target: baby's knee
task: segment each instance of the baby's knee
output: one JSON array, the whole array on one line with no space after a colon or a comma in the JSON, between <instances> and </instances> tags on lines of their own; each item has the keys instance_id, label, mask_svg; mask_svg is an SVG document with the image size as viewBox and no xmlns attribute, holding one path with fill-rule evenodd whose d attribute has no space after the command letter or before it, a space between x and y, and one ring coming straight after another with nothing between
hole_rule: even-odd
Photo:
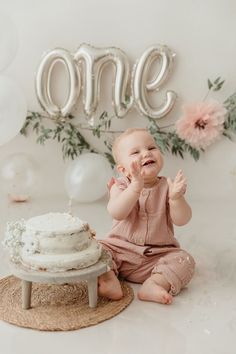
<instances>
[{"instance_id":1,"label":"baby's knee","mask_svg":"<svg viewBox=\"0 0 236 354\"><path fill-rule=\"evenodd\" d=\"M182 286L182 288L186 286L192 278L194 273L195 267L195 261L194 259L188 252L181 250L177 256L177 261L180 266L178 267L179 271L179 276L181 280Z\"/></svg>"},{"instance_id":2,"label":"baby's knee","mask_svg":"<svg viewBox=\"0 0 236 354\"><path fill-rule=\"evenodd\" d=\"M173 295L177 295L181 290L183 288L189 283L193 276L195 267L195 262L192 256L185 251L181 250L176 252L171 253L164 257L162 257L154 269L152 273L162 273L166 279L170 284L171 287L170 292Z\"/></svg>"},{"instance_id":3,"label":"baby's knee","mask_svg":"<svg viewBox=\"0 0 236 354\"><path fill-rule=\"evenodd\" d=\"M195 267L195 261L193 257L187 252L183 250L180 250L176 256L175 257L175 258L179 264L182 264L183 268L186 268L190 270L194 271Z\"/></svg>"}]
</instances>

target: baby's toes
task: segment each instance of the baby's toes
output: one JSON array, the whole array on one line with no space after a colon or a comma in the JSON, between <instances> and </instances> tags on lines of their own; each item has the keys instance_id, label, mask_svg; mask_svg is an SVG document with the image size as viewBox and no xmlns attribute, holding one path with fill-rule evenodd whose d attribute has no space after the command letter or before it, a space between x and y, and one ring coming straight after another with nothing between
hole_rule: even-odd
<instances>
[{"instance_id":1,"label":"baby's toes","mask_svg":"<svg viewBox=\"0 0 236 354\"><path fill-rule=\"evenodd\" d=\"M164 295L163 293L163 300L165 304L171 304L173 299L173 298L169 293L165 293Z\"/></svg>"}]
</instances>

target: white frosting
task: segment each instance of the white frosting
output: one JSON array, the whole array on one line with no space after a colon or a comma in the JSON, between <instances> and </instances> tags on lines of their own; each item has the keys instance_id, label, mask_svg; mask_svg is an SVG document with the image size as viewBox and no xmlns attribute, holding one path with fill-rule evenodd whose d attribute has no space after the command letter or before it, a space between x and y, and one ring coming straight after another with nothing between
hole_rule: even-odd
<instances>
[{"instance_id":1,"label":"white frosting","mask_svg":"<svg viewBox=\"0 0 236 354\"><path fill-rule=\"evenodd\" d=\"M84 222L77 217L71 215L67 213L49 213L30 218L26 223L26 229L30 234L35 232L49 235L50 234L52 235L57 233L61 234L79 231L84 228L84 226L88 224Z\"/></svg>"},{"instance_id":2,"label":"white frosting","mask_svg":"<svg viewBox=\"0 0 236 354\"><path fill-rule=\"evenodd\" d=\"M6 242L10 255L16 246L17 252L18 258L12 261L19 261L32 269L44 269L50 271L65 271L71 269L78 269L87 267L97 262L101 255L101 247L96 241L92 239L88 224L78 218L65 213L50 213L34 217L26 221L21 229L21 239L19 239L18 231L19 227L15 231L15 224L8 228L5 237L8 241ZM12 235L17 232L17 245L12 240Z\"/></svg>"},{"instance_id":3,"label":"white frosting","mask_svg":"<svg viewBox=\"0 0 236 354\"><path fill-rule=\"evenodd\" d=\"M27 248L32 251L37 252L48 254L57 254L62 252L65 253L73 252L82 250L89 246L91 239L90 232L86 231L83 231L71 233L55 234L55 235L50 233L46 234L40 234L34 233L36 234L31 235L27 229L26 232L22 234L22 240L24 244L24 248Z\"/></svg>"},{"instance_id":4,"label":"white frosting","mask_svg":"<svg viewBox=\"0 0 236 354\"><path fill-rule=\"evenodd\" d=\"M72 269L81 269L92 265L97 262L101 255L101 245L94 240L92 240L90 246L84 250L79 252L52 255L48 254L42 254L38 253L34 254L26 254L22 251L22 263L26 266L30 266L31 269L38 270L44 270L57 272Z\"/></svg>"}]
</instances>

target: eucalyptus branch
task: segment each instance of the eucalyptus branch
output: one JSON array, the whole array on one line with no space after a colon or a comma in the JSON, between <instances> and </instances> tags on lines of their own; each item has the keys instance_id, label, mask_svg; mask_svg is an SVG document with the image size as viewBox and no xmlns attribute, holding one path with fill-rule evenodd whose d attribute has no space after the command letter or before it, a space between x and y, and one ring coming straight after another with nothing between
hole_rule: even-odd
<instances>
[{"instance_id":1,"label":"eucalyptus branch","mask_svg":"<svg viewBox=\"0 0 236 354\"><path fill-rule=\"evenodd\" d=\"M84 130L93 132L95 128L89 127L82 124L77 124L79 125L75 125L79 128ZM109 130L109 134L120 134L124 131L122 130ZM99 129L99 132L102 133L108 133L108 130L106 129ZM94 135L96 135L95 133Z\"/></svg>"},{"instance_id":2,"label":"eucalyptus branch","mask_svg":"<svg viewBox=\"0 0 236 354\"><path fill-rule=\"evenodd\" d=\"M223 135L230 139L232 139L232 134L236 134L236 93L235 93L229 97L229 99L228 97L224 103L224 105L228 112L227 118L225 122L224 123L224 130Z\"/></svg>"},{"instance_id":3,"label":"eucalyptus branch","mask_svg":"<svg viewBox=\"0 0 236 354\"><path fill-rule=\"evenodd\" d=\"M84 151L99 152L91 146L84 136L81 131L89 131L98 139L102 138L106 151L103 153L113 167L115 163L112 154L112 141L109 137L124 131L111 129L113 119L119 119L115 114L109 116L106 111L102 112L98 120L98 124L92 125L74 122L76 118L71 114L65 117L61 116L53 117L47 114L39 112L29 111L20 134L27 136L30 129L36 133L37 137L36 141L41 144L45 144L49 140L56 140L61 146L64 159L69 158L73 159L81 154ZM147 129L150 131L161 151L164 153L168 152L183 158L185 154L190 154L196 162L200 158L200 154L205 150L194 148L184 140L180 138L174 129L170 130L176 124L171 124L160 127L155 119L147 117L148 121ZM232 140L232 134L236 134L236 93L235 93L225 100L224 105L228 112L227 118L224 123L224 129L222 135ZM205 101L211 91L217 91L221 89L225 81L218 77L215 81L208 80L208 91L204 99ZM45 120L53 122L50 127L44 125Z\"/></svg>"},{"instance_id":4,"label":"eucalyptus branch","mask_svg":"<svg viewBox=\"0 0 236 354\"><path fill-rule=\"evenodd\" d=\"M221 82L221 77L217 77L213 82L209 79L207 81L208 87L208 91L203 99L204 102L208 97L211 91L219 91L222 87L225 81L226 80L222 80Z\"/></svg>"},{"instance_id":5,"label":"eucalyptus branch","mask_svg":"<svg viewBox=\"0 0 236 354\"><path fill-rule=\"evenodd\" d=\"M62 148L63 158L69 158L73 159L85 150L92 152L98 152L93 148L92 148L85 138L80 132L76 125L72 124L71 119L73 118L65 119L64 117L64 123L62 119L53 120L54 128L46 128L43 124L43 119L51 119L47 116L45 116L37 112L29 112L29 114L26 118L26 122L21 130L21 133L26 136L30 127L38 136L36 142L44 145L46 141L52 139L57 141L62 144Z\"/></svg>"}]
</instances>

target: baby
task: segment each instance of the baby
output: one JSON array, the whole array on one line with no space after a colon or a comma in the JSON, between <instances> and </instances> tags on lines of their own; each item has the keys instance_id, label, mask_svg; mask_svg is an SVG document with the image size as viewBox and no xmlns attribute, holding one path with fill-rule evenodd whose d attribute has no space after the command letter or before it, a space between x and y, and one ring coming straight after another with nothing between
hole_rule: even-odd
<instances>
[{"instance_id":1,"label":"baby","mask_svg":"<svg viewBox=\"0 0 236 354\"><path fill-rule=\"evenodd\" d=\"M173 224L180 226L186 224L191 218L191 209L184 197L186 189L186 180L181 170L177 174L173 181L159 175L163 165L163 158L153 138L146 129L128 129L117 138L113 145L113 154L117 165L117 169L123 177L114 180L110 187L110 198L108 204L108 211L114 219L112 229L107 238L100 241L102 245L112 256L113 269L99 277L98 286L99 295L115 300L121 299L123 295L120 283L117 277L118 275L132 282L142 283L137 295L140 300L152 301L165 304L172 304L173 295L177 295L189 282L193 276L195 264L194 260L190 254L180 248L178 241L174 238Z\"/></svg>"}]
</instances>

